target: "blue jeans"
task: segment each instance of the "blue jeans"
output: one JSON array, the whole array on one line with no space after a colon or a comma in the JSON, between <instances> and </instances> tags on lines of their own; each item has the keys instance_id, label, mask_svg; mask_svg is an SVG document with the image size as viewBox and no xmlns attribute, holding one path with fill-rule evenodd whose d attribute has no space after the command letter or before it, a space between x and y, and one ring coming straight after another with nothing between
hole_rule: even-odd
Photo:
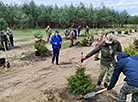
<instances>
[{"instance_id":1,"label":"blue jeans","mask_svg":"<svg viewBox=\"0 0 138 102\"><path fill-rule=\"evenodd\" d=\"M58 61L60 49L53 49L52 62L53 64L56 56L56 64L58 64Z\"/></svg>"},{"instance_id":2,"label":"blue jeans","mask_svg":"<svg viewBox=\"0 0 138 102\"><path fill-rule=\"evenodd\" d=\"M80 30L78 30L78 37L80 33Z\"/></svg>"},{"instance_id":3,"label":"blue jeans","mask_svg":"<svg viewBox=\"0 0 138 102\"><path fill-rule=\"evenodd\" d=\"M10 41L10 44L8 44L14 46L13 41L13 36L8 38L11 40Z\"/></svg>"}]
</instances>

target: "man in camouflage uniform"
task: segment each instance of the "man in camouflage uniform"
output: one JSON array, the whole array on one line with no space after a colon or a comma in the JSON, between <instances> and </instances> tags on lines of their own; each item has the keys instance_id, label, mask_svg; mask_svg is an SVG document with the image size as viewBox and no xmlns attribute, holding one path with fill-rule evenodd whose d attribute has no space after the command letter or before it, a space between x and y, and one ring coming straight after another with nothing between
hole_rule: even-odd
<instances>
[{"instance_id":1,"label":"man in camouflage uniform","mask_svg":"<svg viewBox=\"0 0 138 102\"><path fill-rule=\"evenodd\" d=\"M89 35L89 27L87 25L86 27L85 31L86 29L86 34Z\"/></svg>"},{"instance_id":2,"label":"man in camouflage uniform","mask_svg":"<svg viewBox=\"0 0 138 102\"><path fill-rule=\"evenodd\" d=\"M107 72L104 82L105 89L106 88L108 87L108 83L110 82L111 75L113 71L113 68L115 64L114 54L115 56L116 52L121 52L122 50L122 48L120 42L118 40L114 40L114 35L112 34L108 34L105 40L101 42L97 45L95 49L94 49L83 58L81 59L81 63L82 62L86 59L92 56L101 50L101 54L100 67L98 75L98 84L97 82L96 86L100 86L104 76L105 76L106 71Z\"/></svg>"},{"instance_id":3,"label":"man in camouflage uniform","mask_svg":"<svg viewBox=\"0 0 138 102\"><path fill-rule=\"evenodd\" d=\"M45 30L47 33L47 40L49 43L50 36L52 33L51 34L51 29L48 25L47 28Z\"/></svg>"},{"instance_id":4,"label":"man in camouflage uniform","mask_svg":"<svg viewBox=\"0 0 138 102\"><path fill-rule=\"evenodd\" d=\"M7 45L8 41L7 35L3 32L5 32L5 30L2 30L0 33L0 49L3 50L4 50L4 47L3 42L5 42L6 50L9 50Z\"/></svg>"},{"instance_id":5,"label":"man in camouflage uniform","mask_svg":"<svg viewBox=\"0 0 138 102\"><path fill-rule=\"evenodd\" d=\"M97 39L96 37L96 42L95 47L101 42L103 41L103 37L105 34L105 32L103 30L101 34L98 34ZM96 61L100 60L99 59L98 55L99 57L99 52L97 52L94 57L94 60Z\"/></svg>"},{"instance_id":6,"label":"man in camouflage uniform","mask_svg":"<svg viewBox=\"0 0 138 102\"><path fill-rule=\"evenodd\" d=\"M109 85L107 89L107 90L111 90L115 85L121 72L124 72L122 73L126 76L124 80L125 81L127 82L123 85L123 86L120 91L119 98L118 102L126 102L127 94L132 94L132 101L130 102L138 102L138 74L137 76L138 72L138 65L137 67L138 60L138 56L130 56L130 55L126 53L120 53L122 52L118 53L115 56L116 64L115 62L114 72L113 72L111 80Z\"/></svg>"}]
</instances>

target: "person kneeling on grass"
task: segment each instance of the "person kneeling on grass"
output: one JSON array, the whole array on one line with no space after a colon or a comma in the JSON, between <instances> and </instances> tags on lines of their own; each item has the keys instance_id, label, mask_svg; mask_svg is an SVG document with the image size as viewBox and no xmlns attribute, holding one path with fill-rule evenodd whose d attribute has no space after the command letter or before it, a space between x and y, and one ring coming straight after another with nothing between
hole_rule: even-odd
<instances>
[{"instance_id":1,"label":"person kneeling on grass","mask_svg":"<svg viewBox=\"0 0 138 102\"><path fill-rule=\"evenodd\" d=\"M121 53L116 53L115 57L116 61L113 74L112 73L112 77L109 85L107 89L107 90L111 90L115 85L118 79L121 72L124 72L122 73L126 76L124 80L125 81L127 82L123 85L123 86L120 91L118 102L126 102L127 94L131 94L132 92L132 101L130 102L138 102L138 74L137 76L138 72L138 56L130 56L130 55L126 53L123 53L119 52Z\"/></svg>"},{"instance_id":2,"label":"person kneeling on grass","mask_svg":"<svg viewBox=\"0 0 138 102\"><path fill-rule=\"evenodd\" d=\"M115 63L114 54L115 56L116 52L121 52L122 50L122 48L120 42L118 40L114 40L114 35L112 34L108 34L106 37L106 39L98 44L95 49L94 49L83 58L81 59L81 63L82 62L86 59L92 56L98 52L101 51L101 54L100 67L98 75L98 84L97 82L96 87L99 86L100 86L104 76L105 76L106 71L107 73L104 81L104 85L106 89L108 86L108 82L109 84L110 80L113 70Z\"/></svg>"},{"instance_id":3,"label":"person kneeling on grass","mask_svg":"<svg viewBox=\"0 0 138 102\"><path fill-rule=\"evenodd\" d=\"M50 42L52 45L53 51L52 60L52 64L54 64L54 60L56 56L56 64L59 65L58 61L59 57L59 54L62 42L62 38L59 34L59 31L57 30L56 29L55 33L51 38Z\"/></svg>"}]
</instances>

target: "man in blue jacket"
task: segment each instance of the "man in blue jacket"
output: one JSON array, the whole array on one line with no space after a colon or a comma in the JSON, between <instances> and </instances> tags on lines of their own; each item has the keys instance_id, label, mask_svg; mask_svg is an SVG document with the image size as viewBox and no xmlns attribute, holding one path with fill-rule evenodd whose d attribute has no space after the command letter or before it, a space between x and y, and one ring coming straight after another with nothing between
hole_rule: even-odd
<instances>
[{"instance_id":1,"label":"man in blue jacket","mask_svg":"<svg viewBox=\"0 0 138 102\"><path fill-rule=\"evenodd\" d=\"M81 25L79 25L78 28L78 38L81 30Z\"/></svg>"},{"instance_id":2,"label":"man in blue jacket","mask_svg":"<svg viewBox=\"0 0 138 102\"><path fill-rule=\"evenodd\" d=\"M114 68L114 73L113 71L112 77L110 81L110 83L107 89L107 90L111 90L115 85L121 72L124 72L122 73L126 76L124 80L125 81L127 82L123 85L123 86L120 91L119 99L118 102L126 102L126 100L127 94L131 94L132 92L132 101L130 102L138 102L138 64L137 66L138 62L138 56L130 56L130 55L126 53L121 53L121 52L115 55L116 62L117 61Z\"/></svg>"},{"instance_id":3,"label":"man in blue jacket","mask_svg":"<svg viewBox=\"0 0 138 102\"><path fill-rule=\"evenodd\" d=\"M59 55L60 50L62 42L62 38L59 34L59 31L57 30L56 29L55 33L51 38L50 43L52 44L53 50L52 63L53 65L54 61L54 60L56 56L56 64L59 65L58 61Z\"/></svg>"}]
</instances>

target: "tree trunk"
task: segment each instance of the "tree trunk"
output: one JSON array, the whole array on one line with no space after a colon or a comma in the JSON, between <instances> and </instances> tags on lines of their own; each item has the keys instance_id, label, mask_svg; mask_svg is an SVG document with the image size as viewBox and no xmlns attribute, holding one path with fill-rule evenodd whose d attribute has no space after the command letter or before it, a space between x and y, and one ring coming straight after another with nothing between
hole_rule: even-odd
<instances>
[{"instance_id":1,"label":"tree trunk","mask_svg":"<svg viewBox=\"0 0 138 102\"><path fill-rule=\"evenodd\" d=\"M93 23L93 30L95 27L95 23Z\"/></svg>"},{"instance_id":2,"label":"tree trunk","mask_svg":"<svg viewBox=\"0 0 138 102\"><path fill-rule=\"evenodd\" d=\"M100 29L101 27L101 21L100 23Z\"/></svg>"}]
</instances>

